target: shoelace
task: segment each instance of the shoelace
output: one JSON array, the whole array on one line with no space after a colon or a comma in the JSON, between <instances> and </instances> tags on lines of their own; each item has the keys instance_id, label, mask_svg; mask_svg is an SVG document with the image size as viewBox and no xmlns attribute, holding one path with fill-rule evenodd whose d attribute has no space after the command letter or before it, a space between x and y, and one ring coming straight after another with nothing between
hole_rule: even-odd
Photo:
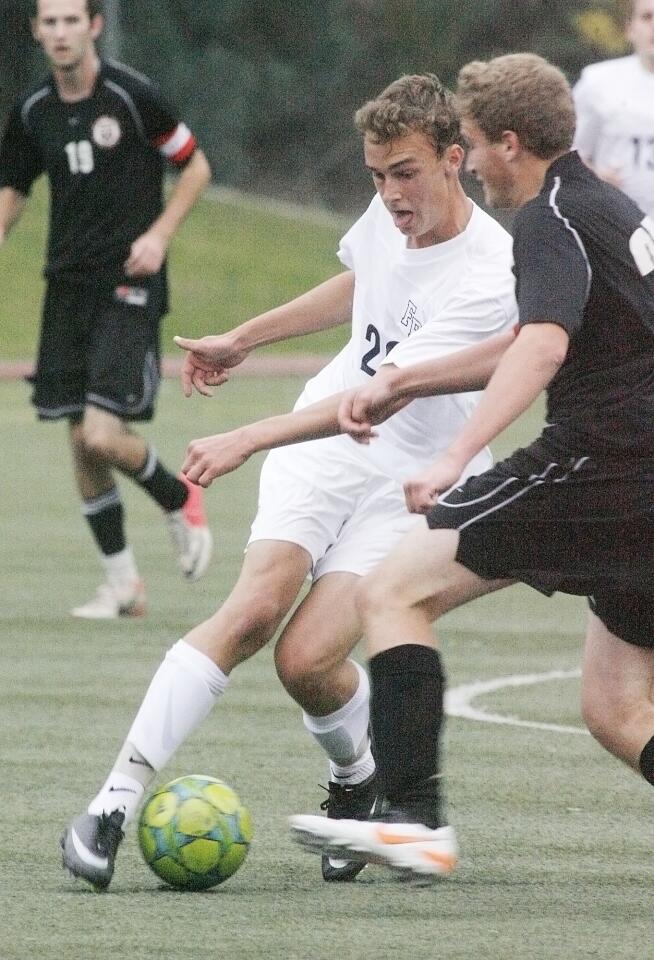
<instances>
[{"instance_id":1,"label":"shoelace","mask_svg":"<svg viewBox=\"0 0 654 960\"><path fill-rule=\"evenodd\" d=\"M120 824L116 823L112 814L103 813L100 818L98 826L97 847L100 852L107 854L112 852L123 838L124 834L122 827L123 818L121 819Z\"/></svg>"},{"instance_id":2,"label":"shoelace","mask_svg":"<svg viewBox=\"0 0 654 960\"><path fill-rule=\"evenodd\" d=\"M319 787L329 794L320 804L319 810L328 811L335 805L337 806L339 801L342 797L346 796L354 791L354 785L343 785L335 784L328 788L319 783Z\"/></svg>"}]
</instances>

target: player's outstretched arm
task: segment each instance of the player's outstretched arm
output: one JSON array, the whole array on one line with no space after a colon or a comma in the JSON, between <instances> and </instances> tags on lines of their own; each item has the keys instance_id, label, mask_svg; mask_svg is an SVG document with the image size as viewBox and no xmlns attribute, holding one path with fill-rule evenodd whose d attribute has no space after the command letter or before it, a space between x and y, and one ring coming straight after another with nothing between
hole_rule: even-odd
<instances>
[{"instance_id":1,"label":"player's outstretched arm","mask_svg":"<svg viewBox=\"0 0 654 960\"><path fill-rule=\"evenodd\" d=\"M228 378L227 370L240 364L253 349L286 339L311 333L349 322L351 318L354 283L354 274L346 270L291 301L261 314L239 325L227 333L195 340L179 337L174 338L178 346L188 351L182 369L181 378L184 395L190 396L194 388L204 396L212 396L212 388L225 382Z\"/></svg>"},{"instance_id":2,"label":"player's outstretched arm","mask_svg":"<svg viewBox=\"0 0 654 960\"><path fill-rule=\"evenodd\" d=\"M264 419L226 433L195 440L189 444L182 471L190 481L207 488L213 480L238 468L250 458L254 453L304 441L332 436L340 433L337 411L344 394L340 393L329 397L308 407L282 415Z\"/></svg>"},{"instance_id":3,"label":"player's outstretched arm","mask_svg":"<svg viewBox=\"0 0 654 960\"><path fill-rule=\"evenodd\" d=\"M152 275L158 272L163 264L170 241L211 179L211 170L203 152L197 149L178 177L161 214L148 230L132 242L129 256L124 265L127 275L135 277Z\"/></svg>"},{"instance_id":4,"label":"player's outstretched arm","mask_svg":"<svg viewBox=\"0 0 654 960\"><path fill-rule=\"evenodd\" d=\"M11 229L20 218L24 209L26 203L26 199L25 195L13 188L8 186L0 189L0 243L4 242Z\"/></svg>"},{"instance_id":5,"label":"player's outstretched arm","mask_svg":"<svg viewBox=\"0 0 654 960\"><path fill-rule=\"evenodd\" d=\"M411 400L422 397L478 390L485 387L503 355L514 340L515 332L509 331L443 357L406 367L400 368L390 363L382 366L368 384L344 396L338 413L340 428L359 442L366 443L374 433L373 426L382 422Z\"/></svg>"},{"instance_id":6,"label":"player's outstretched arm","mask_svg":"<svg viewBox=\"0 0 654 960\"><path fill-rule=\"evenodd\" d=\"M447 450L425 471L405 484L405 495L409 512L426 513L437 503L438 496L455 484L472 458L527 409L553 378L563 362L567 353L569 338L565 330L556 324L544 322L526 325L500 361L486 388L478 406Z\"/></svg>"}]
</instances>

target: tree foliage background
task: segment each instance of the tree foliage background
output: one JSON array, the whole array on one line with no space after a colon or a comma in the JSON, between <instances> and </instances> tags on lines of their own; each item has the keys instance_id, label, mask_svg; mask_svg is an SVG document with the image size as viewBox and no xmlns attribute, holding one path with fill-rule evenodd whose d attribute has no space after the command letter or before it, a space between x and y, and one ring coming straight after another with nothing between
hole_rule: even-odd
<instances>
[{"instance_id":1,"label":"tree foliage background","mask_svg":"<svg viewBox=\"0 0 654 960\"><path fill-rule=\"evenodd\" d=\"M243 190L344 209L361 202L370 192L368 177L361 164L359 139L351 123L355 109L402 73L432 71L452 85L460 66L469 60L526 49L541 53L562 67L572 82L586 63L627 52L621 21L623 0L353 0L113 0L118 13L119 57L155 79L199 138L213 165L215 180ZM44 62L29 33L30 0L0 0L0 120L25 84L44 70Z\"/></svg>"}]
</instances>

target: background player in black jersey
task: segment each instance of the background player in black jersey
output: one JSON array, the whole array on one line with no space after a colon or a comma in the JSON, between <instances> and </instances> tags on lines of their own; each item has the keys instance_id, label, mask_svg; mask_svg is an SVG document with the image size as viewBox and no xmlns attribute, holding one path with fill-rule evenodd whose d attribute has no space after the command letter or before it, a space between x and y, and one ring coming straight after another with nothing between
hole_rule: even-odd
<instances>
[{"instance_id":1,"label":"background player in black jersey","mask_svg":"<svg viewBox=\"0 0 654 960\"><path fill-rule=\"evenodd\" d=\"M376 823L305 816L290 818L297 839L321 850L340 851L427 876L448 873L456 863L456 846L440 805L439 754L444 681L431 624L439 615L477 597L520 580L549 595L557 590L589 597L590 610L582 670L582 711L590 731L606 749L654 783L654 222L620 191L598 179L570 149L575 126L572 97L563 73L536 55L516 54L467 65L460 73L457 99L468 149L467 168L482 181L487 203L520 209L515 223L514 256L520 326L518 335L501 358L477 408L448 450L423 474L404 485L409 509L427 515L427 524L408 533L384 562L361 583L359 601L370 653L372 732L379 774L391 807ZM454 487L466 463L528 407L544 388L548 394L547 426L536 441L484 473ZM373 382L344 409L342 423L371 420L376 414Z\"/></svg>"},{"instance_id":2,"label":"background player in black jersey","mask_svg":"<svg viewBox=\"0 0 654 960\"><path fill-rule=\"evenodd\" d=\"M48 281L32 400L42 420L68 419L76 479L84 513L100 551L106 579L91 601L73 610L74 615L93 619L142 614L146 597L123 527L123 508L113 474L115 468L140 485L163 509L183 574L196 580L208 566L212 545L202 506L201 491L166 470L152 447L126 424L152 418L159 379L159 325L167 309L166 252L171 238L210 179L209 166L194 137L148 79L123 65L99 60L94 44L104 25L98 0L38 0L32 22L33 33L49 60L52 73L23 96L12 111L0 145L0 243L19 218L34 180L43 172L49 176L51 192L50 228L45 273ZM182 171L165 205L162 191L165 159Z\"/></svg>"}]
</instances>

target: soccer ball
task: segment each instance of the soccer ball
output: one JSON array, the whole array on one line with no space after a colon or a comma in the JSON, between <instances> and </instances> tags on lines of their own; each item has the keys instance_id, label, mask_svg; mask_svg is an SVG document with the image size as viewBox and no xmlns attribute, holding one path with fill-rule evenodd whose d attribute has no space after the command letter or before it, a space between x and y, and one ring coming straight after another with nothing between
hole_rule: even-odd
<instances>
[{"instance_id":1,"label":"soccer ball","mask_svg":"<svg viewBox=\"0 0 654 960\"><path fill-rule=\"evenodd\" d=\"M138 829L139 846L146 862L160 879L178 890L204 890L221 883L235 873L246 857L252 836L251 816L232 788L220 780L208 776L190 775L174 780L159 788L149 797L140 815Z\"/></svg>"}]
</instances>

